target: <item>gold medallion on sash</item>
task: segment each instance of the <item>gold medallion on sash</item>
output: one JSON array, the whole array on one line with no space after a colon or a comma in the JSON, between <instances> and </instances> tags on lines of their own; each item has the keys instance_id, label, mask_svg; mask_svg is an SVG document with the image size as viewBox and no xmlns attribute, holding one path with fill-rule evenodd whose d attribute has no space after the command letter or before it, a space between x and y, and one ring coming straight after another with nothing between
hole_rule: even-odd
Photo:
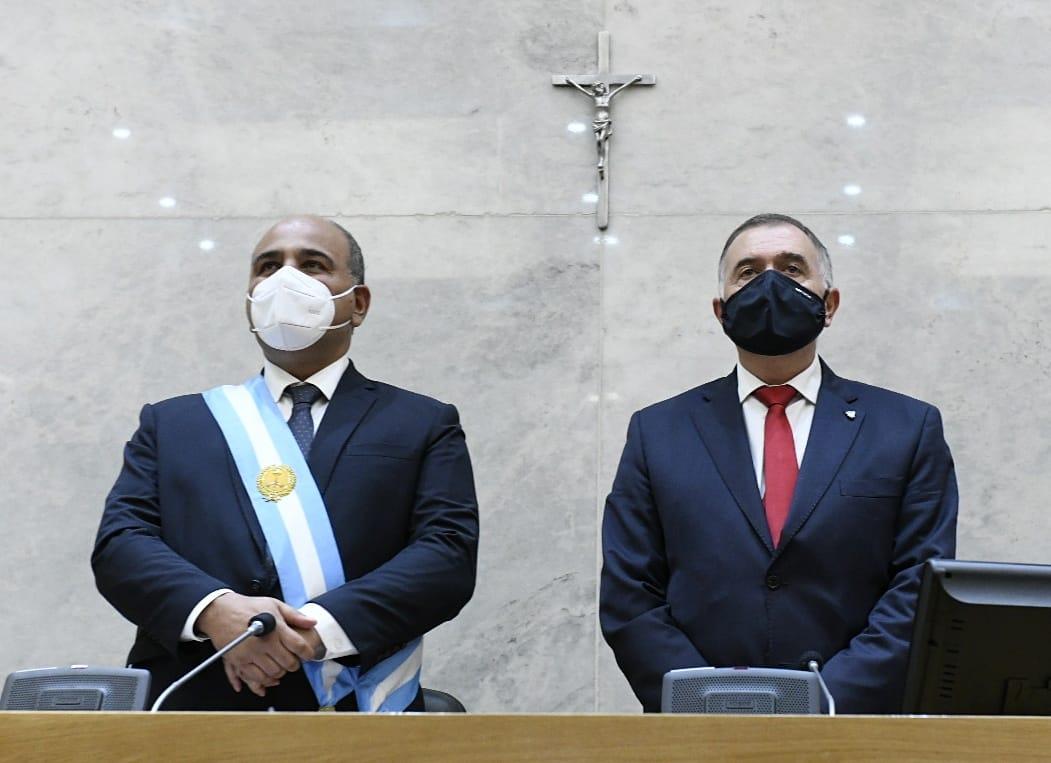
<instances>
[{"instance_id":1,"label":"gold medallion on sash","mask_svg":"<svg viewBox=\"0 0 1051 763\"><path fill-rule=\"evenodd\" d=\"M296 475L292 468L284 464L267 466L260 471L256 481L257 488L261 496L267 501L275 502L280 500L292 493L296 485Z\"/></svg>"}]
</instances>

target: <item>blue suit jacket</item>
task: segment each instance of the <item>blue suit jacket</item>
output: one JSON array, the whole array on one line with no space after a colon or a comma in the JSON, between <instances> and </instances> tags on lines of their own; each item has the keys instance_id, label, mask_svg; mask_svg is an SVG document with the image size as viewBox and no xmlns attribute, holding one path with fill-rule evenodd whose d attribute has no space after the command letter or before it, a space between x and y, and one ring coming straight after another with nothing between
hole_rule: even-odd
<instances>
[{"instance_id":1,"label":"blue suit jacket","mask_svg":"<svg viewBox=\"0 0 1051 763\"><path fill-rule=\"evenodd\" d=\"M470 461L455 407L365 378L350 365L329 402L307 461L325 500L348 582L314 599L337 619L361 654L355 661L366 669L407 642L455 616L473 594L478 536L478 513ZM126 447L124 466L106 502L92 559L98 590L120 612L139 627L129 661L154 671L154 693L214 651L210 644L179 642L179 635L192 608L209 592L226 587L243 594L282 597L276 571L257 519L222 434L201 395L190 395L143 407L139 428ZM247 690L236 696L224 683L221 668L176 693L172 707L251 708L256 701ZM266 703L296 710L301 695L308 706L312 700L299 670L269 692Z\"/></svg>"},{"instance_id":2,"label":"blue suit jacket","mask_svg":"<svg viewBox=\"0 0 1051 763\"><path fill-rule=\"evenodd\" d=\"M797 667L804 652L816 651L827 661L822 672L842 713L899 712L921 565L927 558L954 556L958 493L953 465L937 408L893 392L838 378L822 363L822 383L790 513L779 547L773 547L756 481L734 373L638 412L630 420L625 450L604 513L600 614L602 631L645 711L659 711L662 675L670 669L703 666Z\"/></svg>"}]
</instances>

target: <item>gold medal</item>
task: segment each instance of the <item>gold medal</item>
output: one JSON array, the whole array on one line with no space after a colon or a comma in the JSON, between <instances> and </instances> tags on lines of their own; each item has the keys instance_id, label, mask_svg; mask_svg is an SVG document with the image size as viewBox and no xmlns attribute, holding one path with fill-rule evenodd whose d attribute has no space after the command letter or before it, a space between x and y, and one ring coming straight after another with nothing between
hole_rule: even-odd
<instances>
[{"instance_id":1,"label":"gold medal","mask_svg":"<svg viewBox=\"0 0 1051 763\"><path fill-rule=\"evenodd\" d=\"M279 501L293 492L296 484L296 475L292 468L286 465L271 465L263 468L258 475L256 484L259 492L265 500L273 502Z\"/></svg>"}]
</instances>

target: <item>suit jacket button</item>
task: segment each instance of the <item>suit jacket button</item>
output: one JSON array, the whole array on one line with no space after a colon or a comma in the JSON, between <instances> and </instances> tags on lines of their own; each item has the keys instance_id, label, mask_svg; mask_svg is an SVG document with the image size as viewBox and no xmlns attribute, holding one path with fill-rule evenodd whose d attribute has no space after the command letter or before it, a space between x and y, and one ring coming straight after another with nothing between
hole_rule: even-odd
<instances>
[{"instance_id":1,"label":"suit jacket button","mask_svg":"<svg viewBox=\"0 0 1051 763\"><path fill-rule=\"evenodd\" d=\"M766 581L766 585L768 589L772 591L777 590L781 587L782 580L776 575L772 574L767 576Z\"/></svg>"},{"instance_id":2,"label":"suit jacket button","mask_svg":"<svg viewBox=\"0 0 1051 763\"><path fill-rule=\"evenodd\" d=\"M251 579L249 586L250 592L254 594L259 594L262 590L262 582L257 579Z\"/></svg>"}]
</instances>

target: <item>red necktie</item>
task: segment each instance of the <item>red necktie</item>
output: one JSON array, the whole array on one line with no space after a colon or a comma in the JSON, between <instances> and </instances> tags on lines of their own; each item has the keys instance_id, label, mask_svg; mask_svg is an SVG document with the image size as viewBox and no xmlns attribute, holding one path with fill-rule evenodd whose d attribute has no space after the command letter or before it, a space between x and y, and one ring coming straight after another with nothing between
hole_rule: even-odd
<instances>
[{"instance_id":1,"label":"red necktie","mask_svg":"<svg viewBox=\"0 0 1051 763\"><path fill-rule=\"evenodd\" d=\"M780 536L788 516L797 480L798 470L793 434L785 411L786 405L796 396L796 390L789 385L760 387L753 395L768 408L765 420L764 453L764 476L765 480L764 507L772 539L775 547L779 544Z\"/></svg>"}]
</instances>

